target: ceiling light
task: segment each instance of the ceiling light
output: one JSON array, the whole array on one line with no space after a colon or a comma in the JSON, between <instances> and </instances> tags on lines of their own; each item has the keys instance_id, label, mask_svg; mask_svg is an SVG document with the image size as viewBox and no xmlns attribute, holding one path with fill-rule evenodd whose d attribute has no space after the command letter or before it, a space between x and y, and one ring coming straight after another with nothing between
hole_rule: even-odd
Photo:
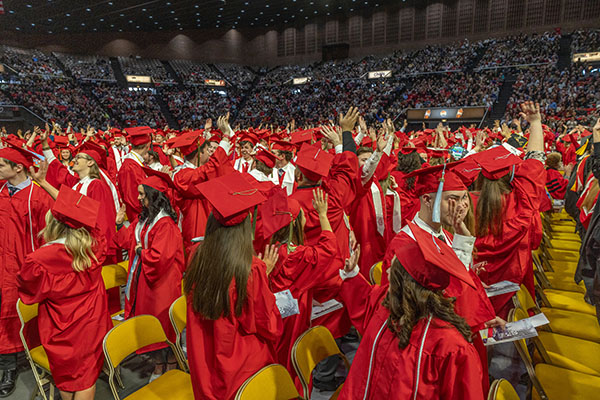
<instances>
[{"instance_id":1,"label":"ceiling light","mask_svg":"<svg viewBox=\"0 0 600 400\"><path fill-rule=\"evenodd\" d=\"M68 17L70 17L70 13L68 13L64 14Z\"/></svg>"},{"instance_id":2,"label":"ceiling light","mask_svg":"<svg viewBox=\"0 0 600 400\"><path fill-rule=\"evenodd\" d=\"M86 8L87 13L88 12L91 12L91 9L90 8Z\"/></svg>"}]
</instances>

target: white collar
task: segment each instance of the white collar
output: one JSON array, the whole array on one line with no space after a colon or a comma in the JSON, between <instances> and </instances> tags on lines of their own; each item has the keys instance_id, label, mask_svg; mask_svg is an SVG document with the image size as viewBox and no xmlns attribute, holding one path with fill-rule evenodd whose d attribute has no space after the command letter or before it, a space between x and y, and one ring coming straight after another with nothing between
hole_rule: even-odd
<instances>
[{"instance_id":1,"label":"white collar","mask_svg":"<svg viewBox=\"0 0 600 400\"><path fill-rule=\"evenodd\" d=\"M432 227L431 227L419 217L419 216L418 212L414 217L413 222L422 229L431 234L437 236L443 234L443 230L440 228L439 232L434 231Z\"/></svg>"}]
</instances>

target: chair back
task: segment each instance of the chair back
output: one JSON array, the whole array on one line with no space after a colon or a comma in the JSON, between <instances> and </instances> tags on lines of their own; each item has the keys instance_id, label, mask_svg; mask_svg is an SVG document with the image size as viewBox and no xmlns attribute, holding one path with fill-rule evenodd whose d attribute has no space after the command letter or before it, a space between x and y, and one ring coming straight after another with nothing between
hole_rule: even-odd
<instances>
[{"instance_id":1,"label":"chair back","mask_svg":"<svg viewBox=\"0 0 600 400\"><path fill-rule=\"evenodd\" d=\"M106 290L123 285L127 283L127 271L121 266L116 264L104 265L101 272L103 280Z\"/></svg>"},{"instance_id":2,"label":"chair back","mask_svg":"<svg viewBox=\"0 0 600 400\"><path fill-rule=\"evenodd\" d=\"M519 397L512 385L505 379L499 379L492 382L488 396L487 400L519 400Z\"/></svg>"},{"instance_id":3,"label":"chair back","mask_svg":"<svg viewBox=\"0 0 600 400\"><path fill-rule=\"evenodd\" d=\"M302 385L304 398L310 398L309 385L312 372L316 365L324 359L333 355L339 355L345 363L347 369L351 368L344 354L340 350L331 333L325 326L316 326L309 329L305 332L296 340L291 353L293 365Z\"/></svg>"},{"instance_id":4,"label":"chair back","mask_svg":"<svg viewBox=\"0 0 600 400\"><path fill-rule=\"evenodd\" d=\"M186 326L187 318L187 305L185 296L181 296L173 302L169 309L169 314L170 320L175 332L176 336L176 340L175 345L180 354L181 358L185 363L186 357L181 343L181 339L182 333Z\"/></svg>"},{"instance_id":5,"label":"chair back","mask_svg":"<svg viewBox=\"0 0 600 400\"><path fill-rule=\"evenodd\" d=\"M246 380L238 390L234 400L286 400L299 398L299 394L289 373L282 365L276 364L272 364L263 368Z\"/></svg>"},{"instance_id":6,"label":"chair back","mask_svg":"<svg viewBox=\"0 0 600 400\"><path fill-rule=\"evenodd\" d=\"M23 303L19 298L17 304L17 312L22 325L22 327L33 319L38 316L38 303L31 305L27 305Z\"/></svg>"},{"instance_id":7,"label":"chair back","mask_svg":"<svg viewBox=\"0 0 600 400\"><path fill-rule=\"evenodd\" d=\"M130 354L141 348L157 343L169 343L162 327L158 319L151 315L140 315L129 319L111 329L106 335L103 342L103 349L109 365L113 368L117 366Z\"/></svg>"},{"instance_id":8,"label":"chair back","mask_svg":"<svg viewBox=\"0 0 600 400\"><path fill-rule=\"evenodd\" d=\"M517 309L521 309L525 311L534 310L534 312L539 313L539 309L537 305L524 285L520 285L520 290L516 292L513 296L513 303Z\"/></svg>"},{"instance_id":9,"label":"chair back","mask_svg":"<svg viewBox=\"0 0 600 400\"><path fill-rule=\"evenodd\" d=\"M378 285L382 284L381 283L382 273L382 261L380 261L373 265L370 270L370 280L373 285L377 284Z\"/></svg>"}]
</instances>

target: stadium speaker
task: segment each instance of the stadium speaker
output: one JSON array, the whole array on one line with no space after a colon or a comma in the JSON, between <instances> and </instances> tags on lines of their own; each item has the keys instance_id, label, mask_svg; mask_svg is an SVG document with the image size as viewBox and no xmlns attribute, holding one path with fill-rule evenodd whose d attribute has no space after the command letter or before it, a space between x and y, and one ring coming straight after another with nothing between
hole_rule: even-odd
<instances>
[{"instance_id":1,"label":"stadium speaker","mask_svg":"<svg viewBox=\"0 0 600 400\"><path fill-rule=\"evenodd\" d=\"M338 43L340 44L322 45L322 61L327 61L344 59L348 58L350 45L347 43Z\"/></svg>"}]
</instances>

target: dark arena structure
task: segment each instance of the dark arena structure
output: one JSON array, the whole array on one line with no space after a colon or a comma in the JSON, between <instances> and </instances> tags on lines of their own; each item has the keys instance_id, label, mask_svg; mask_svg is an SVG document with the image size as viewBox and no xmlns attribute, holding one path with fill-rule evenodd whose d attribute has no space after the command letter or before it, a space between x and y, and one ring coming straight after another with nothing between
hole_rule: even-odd
<instances>
[{"instance_id":1,"label":"dark arena structure","mask_svg":"<svg viewBox=\"0 0 600 400\"><path fill-rule=\"evenodd\" d=\"M0 399L134 399L281 400L288 399L591 400L600 397L600 207L598 203L600 171L600 0L94 0L0 0Z\"/></svg>"}]
</instances>

